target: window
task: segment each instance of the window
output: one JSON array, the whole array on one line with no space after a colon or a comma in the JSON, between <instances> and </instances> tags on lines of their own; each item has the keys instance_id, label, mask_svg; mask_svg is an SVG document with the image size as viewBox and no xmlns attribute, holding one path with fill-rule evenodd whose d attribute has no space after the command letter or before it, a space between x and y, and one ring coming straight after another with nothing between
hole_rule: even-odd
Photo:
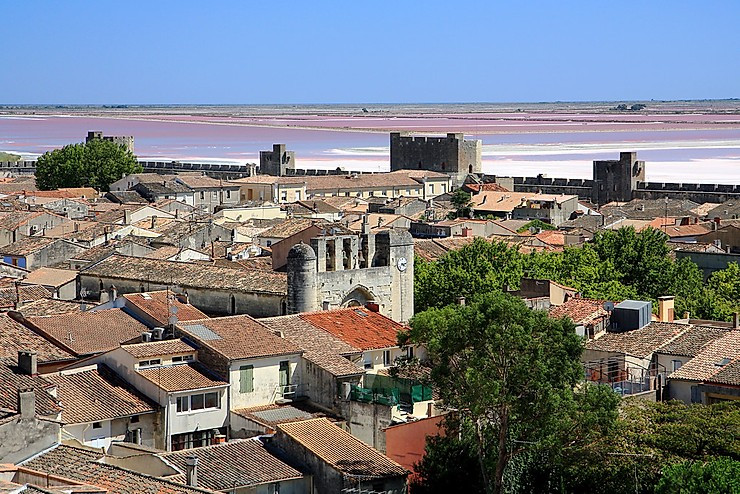
<instances>
[{"instance_id":1,"label":"window","mask_svg":"<svg viewBox=\"0 0 740 494\"><path fill-rule=\"evenodd\" d=\"M281 194L281 201L287 201L287 191L282 191Z\"/></svg>"},{"instance_id":2,"label":"window","mask_svg":"<svg viewBox=\"0 0 740 494\"><path fill-rule=\"evenodd\" d=\"M178 413L187 412L189 409L189 397L187 396L180 396L182 397L177 397L177 411Z\"/></svg>"},{"instance_id":3,"label":"window","mask_svg":"<svg viewBox=\"0 0 740 494\"><path fill-rule=\"evenodd\" d=\"M231 190L227 190L226 193L227 200L228 199L232 198L231 197Z\"/></svg>"},{"instance_id":4,"label":"window","mask_svg":"<svg viewBox=\"0 0 740 494\"><path fill-rule=\"evenodd\" d=\"M205 195L204 191L200 191L200 199L203 200L205 199Z\"/></svg>"},{"instance_id":5,"label":"window","mask_svg":"<svg viewBox=\"0 0 740 494\"><path fill-rule=\"evenodd\" d=\"M364 358L364 368L367 369L371 369L373 365L372 366L372 361L370 357L366 355Z\"/></svg>"},{"instance_id":6,"label":"window","mask_svg":"<svg viewBox=\"0 0 740 494\"><path fill-rule=\"evenodd\" d=\"M267 240L266 242L266 246L269 247L272 245L272 241L271 240Z\"/></svg>"},{"instance_id":7,"label":"window","mask_svg":"<svg viewBox=\"0 0 740 494\"><path fill-rule=\"evenodd\" d=\"M240 393L250 393L254 391L253 372L253 365L244 365L240 367Z\"/></svg>"},{"instance_id":8,"label":"window","mask_svg":"<svg viewBox=\"0 0 740 494\"><path fill-rule=\"evenodd\" d=\"M191 410L201 410L205 408L205 404L204 395L202 394L191 395Z\"/></svg>"},{"instance_id":9,"label":"window","mask_svg":"<svg viewBox=\"0 0 740 494\"><path fill-rule=\"evenodd\" d=\"M414 348L410 346L406 348L406 356L410 359L414 357Z\"/></svg>"},{"instance_id":10,"label":"window","mask_svg":"<svg viewBox=\"0 0 740 494\"><path fill-rule=\"evenodd\" d=\"M193 361L193 355L185 355L183 356L176 356L172 357L172 361L173 363L184 362L189 362Z\"/></svg>"},{"instance_id":11,"label":"window","mask_svg":"<svg viewBox=\"0 0 740 494\"><path fill-rule=\"evenodd\" d=\"M205 408L219 408L219 393L215 392L205 393Z\"/></svg>"},{"instance_id":12,"label":"window","mask_svg":"<svg viewBox=\"0 0 740 494\"><path fill-rule=\"evenodd\" d=\"M392 361L391 360L391 351L389 350L384 350L383 353L383 363L386 367L387 366L391 365Z\"/></svg>"},{"instance_id":13,"label":"window","mask_svg":"<svg viewBox=\"0 0 740 494\"><path fill-rule=\"evenodd\" d=\"M100 422L94 422L92 426L93 429L101 429L102 427L102 423Z\"/></svg>"},{"instance_id":14,"label":"window","mask_svg":"<svg viewBox=\"0 0 740 494\"><path fill-rule=\"evenodd\" d=\"M682 366L682 361L680 360L672 360L672 371L675 372Z\"/></svg>"},{"instance_id":15,"label":"window","mask_svg":"<svg viewBox=\"0 0 740 494\"><path fill-rule=\"evenodd\" d=\"M132 416L130 420L130 423L138 423L140 421L140 417L137 415L133 416Z\"/></svg>"},{"instance_id":16,"label":"window","mask_svg":"<svg viewBox=\"0 0 740 494\"><path fill-rule=\"evenodd\" d=\"M149 360L144 360L139 362L139 368L148 367L159 365L161 364L161 359L153 359Z\"/></svg>"}]
</instances>

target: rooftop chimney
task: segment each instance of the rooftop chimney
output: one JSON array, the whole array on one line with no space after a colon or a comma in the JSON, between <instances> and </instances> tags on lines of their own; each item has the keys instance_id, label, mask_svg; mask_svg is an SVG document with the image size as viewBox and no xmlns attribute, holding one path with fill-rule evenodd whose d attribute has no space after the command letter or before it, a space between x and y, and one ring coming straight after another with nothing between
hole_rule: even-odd
<instances>
[{"instance_id":1,"label":"rooftop chimney","mask_svg":"<svg viewBox=\"0 0 740 494\"><path fill-rule=\"evenodd\" d=\"M17 403L17 408L21 419L30 419L34 418L36 414L35 393L34 389L30 388L21 388L18 390Z\"/></svg>"},{"instance_id":2,"label":"rooftop chimney","mask_svg":"<svg viewBox=\"0 0 740 494\"><path fill-rule=\"evenodd\" d=\"M35 376L38 374L37 361L37 352L29 350L19 350L18 353L18 367L21 373L26 375Z\"/></svg>"},{"instance_id":3,"label":"rooftop chimney","mask_svg":"<svg viewBox=\"0 0 740 494\"><path fill-rule=\"evenodd\" d=\"M675 297L671 296L662 296L658 298L658 320L661 322L667 322L669 323L674 321L674 301Z\"/></svg>"},{"instance_id":4,"label":"rooftop chimney","mask_svg":"<svg viewBox=\"0 0 740 494\"><path fill-rule=\"evenodd\" d=\"M376 302L367 302L365 305L365 306L369 311L374 312L379 312L379 304Z\"/></svg>"},{"instance_id":5,"label":"rooftop chimney","mask_svg":"<svg viewBox=\"0 0 740 494\"><path fill-rule=\"evenodd\" d=\"M460 296L456 298L457 305L464 306L466 305L466 299L464 296Z\"/></svg>"},{"instance_id":6,"label":"rooftop chimney","mask_svg":"<svg viewBox=\"0 0 740 494\"><path fill-rule=\"evenodd\" d=\"M198 460L197 456L188 456L185 461L186 463L186 477L187 485L191 487L197 487L197 480Z\"/></svg>"},{"instance_id":7,"label":"rooftop chimney","mask_svg":"<svg viewBox=\"0 0 740 494\"><path fill-rule=\"evenodd\" d=\"M737 330L740 329L740 313L736 312L734 312L733 315L733 329Z\"/></svg>"},{"instance_id":8,"label":"rooftop chimney","mask_svg":"<svg viewBox=\"0 0 740 494\"><path fill-rule=\"evenodd\" d=\"M117 289L115 285L111 285L108 290L109 300L111 302L115 301L117 298Z\"/></svg>"},{"instance_id":9,"label":"rooftop chimney","mask_svg":"<svg viewBox=\"0 0 740 494\"><path fill-rule=\"evenodd\" d=\"M226 441L226 435L222 434L216 434L214 437L213 443L216 444L224 444Z\"/></svg>"},{"instance_id":10,"label":"rooftop chimney","mask_svg":"<svg viewBox=\"0 0 740 494\"><path fill-rule=\"evenodd\" d=\"M128 209L124 209L123 212L123 224L126 225L130 224L131 222L131 211Z\"/></svg>"}]
</instances>

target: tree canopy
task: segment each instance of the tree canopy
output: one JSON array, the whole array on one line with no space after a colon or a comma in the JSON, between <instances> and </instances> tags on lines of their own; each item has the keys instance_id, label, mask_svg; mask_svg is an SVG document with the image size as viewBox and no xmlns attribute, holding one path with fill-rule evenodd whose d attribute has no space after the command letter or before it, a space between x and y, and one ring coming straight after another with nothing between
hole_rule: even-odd
<instances>
[{"instance_id":1,"label":"tree canopy","mask_svg":"<svg viewBox=\"0 0 740 494\"><path fill-rule=\"evenodd\" d=\"M111 183L129 174L142 172L142 168L138 163L134 154L124 147L111 141L96 139L85 143L71 144L44 154L38 158L36 168L36 182L38 187L43 190L47 190L68 187L92 187L98 190L107 191Z\"/></svg>"}]
</instances>

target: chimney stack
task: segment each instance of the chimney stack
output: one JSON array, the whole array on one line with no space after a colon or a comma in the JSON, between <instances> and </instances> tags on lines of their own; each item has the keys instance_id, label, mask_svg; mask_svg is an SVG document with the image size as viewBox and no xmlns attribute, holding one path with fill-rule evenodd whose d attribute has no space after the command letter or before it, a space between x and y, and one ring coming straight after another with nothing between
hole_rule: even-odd
<instances>
[{"instance_id":1,"label":"chimney stack","mask_svg":"<svg viewBox=\"0 0 740 494\"><path fill-rule=\"evenodd\" d=\"M18 367L21 373L25 375L35 376L38 375L37 358L37 352L29 350L19 350L18 353Z\"/></svg>"},{"instance_id":2,"label":"chimney stack","mask_svg":"<svg viewBox=\"0 0 740 494\"><path fill-rule=\"evenodd\" d=\"M125 225L129 225L131 222L131 211L128 209L124 209L123 212L123 224Z\"/></svg>"},{"instance_id":3,"label":"chimney stack","mask_svg":"<svg viewBox=\"0 0 740 494\"><path fill-rule=\"evenodd\" d=\"M658 298L658 318L660 322L665 322L670 323L674 321L674 296L662 296Z\"/></svg>"},{"instance_id":4,"label":"chimney stack","mask_svg":"<svg viewBox=\"0 0 740 494\"><path fill-rule=\"evenodd\" d=\"M226 441L226 435L222 434L217 434L214 436L214 440L213 443L216 444L224 444Z\"/></svg>"},{"instance_id":5,"label":"chimney stack","mask_svg":"<svg viewBox=\"0 0 740 494\"><path fill-rule=\"evenodd\" d=\"M19 413L21 419L32 419L36 416L35 391L31 388L21 388L18 390L17 403L17 410Z\"/></svg>"},{"instance_id":6,"label":"chimney stack","mask_svg":"<svg viewBox=\"0 0 740 494\"><path fill-rule=\"evenodd\" d=\"M198 482L197 479L198 463L198 459L196 455L186 457L186 481L188 486L193 487L197 487Z\"/></svg>"},{"instance_id":7,"label":"chimney stack","mask_svg":"<svg viewBox=\"0 0 740 494\"><path fill-rule=\"evenodd\" d=\"M114 284L109 287L108 293L109 295L109 302L114 302L117 298L117 289Z\"/></svg>"},{"instance_id":8,"label":"chimney stack","mask_svg":"<svg viewBox=\"0 0 740 494\"><path fill-rule=\"evenodd\" d=\"M740 329L740 313L736 312L734 312L733 315L733 329L737 330Z\"/></svg>"}]
</instances>

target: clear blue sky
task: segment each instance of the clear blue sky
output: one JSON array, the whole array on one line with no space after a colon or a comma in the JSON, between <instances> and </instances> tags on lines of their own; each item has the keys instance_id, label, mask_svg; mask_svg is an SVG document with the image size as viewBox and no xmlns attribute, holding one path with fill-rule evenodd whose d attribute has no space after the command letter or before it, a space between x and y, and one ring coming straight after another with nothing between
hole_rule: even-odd
<instances>
[{"instance_id":1,"label":"clear blue sky","mask_svg":"<svg viewBox=\"0 0 740 494\"><path fill-rule=\"evenodd\" d=\"M731 98L740 96L740 1L620 0L472 2L438 1L225 1L66 1L0 0L0 19L4 28L0 41L0 104L97 103L245 103L503 102Z\"/></svg>"}]
</instances>

